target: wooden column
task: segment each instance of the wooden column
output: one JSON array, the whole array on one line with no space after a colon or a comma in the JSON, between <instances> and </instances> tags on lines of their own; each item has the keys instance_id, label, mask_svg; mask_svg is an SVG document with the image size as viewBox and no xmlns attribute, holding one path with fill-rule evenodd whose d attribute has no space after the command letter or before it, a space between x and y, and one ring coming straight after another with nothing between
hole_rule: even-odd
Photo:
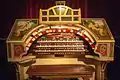
<instances>
[{"instance_id":1,"label":"wooden column","mask_svg":"<svg viewBox=\"0 0 120 80\"><path fill-rule=\"evenodd\" d=\"M17 63L19 73L19 77L18 80L24 80L24 66L22 66L18 64Z\"/></svg>"},{"instance_id":2,"label":"wooden column","mask_svg":"<svg viewBox=\"0 0 120 80\"><path fill-rule=\"evenodd\" d=\"M107 62L101 62L102 71L101 72L101 77L102 79L100 80L105 80L106 75L104 74L106 74L106 70Z\"/></svg>"},{"instance_id":3,"label":"wooden column","mask_svg":"<svg viewBox=\"0 0 120 80\"><path fill-rule=\"evenodd\" d=\"M105 78L105 72L107 64L106 62L98 62L96 66L96 73L95 80L104 80Z\"/></svg>"}]
</instances>

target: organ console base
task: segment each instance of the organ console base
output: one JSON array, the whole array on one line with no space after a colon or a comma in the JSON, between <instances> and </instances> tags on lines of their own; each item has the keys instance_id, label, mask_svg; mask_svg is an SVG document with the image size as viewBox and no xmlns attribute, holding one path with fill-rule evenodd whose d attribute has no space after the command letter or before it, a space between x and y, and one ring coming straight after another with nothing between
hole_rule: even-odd
<instances>
[{"instance_id":1,"label":"organ console base","mask_svg":"<svg viewBox=\"0 0 120 80\"><path fill-rule=\"evenodd\" d=\"M106 64L106 61L102 61L102 62L98 60L92 59L86 60L86 59L82 61L76 58L59 58L61 57L55 58L56 57L52 58L48 58L36 59L35 61L29 60L29 62L26 61L14 63L17 65L18 72L22 75L19 77L21 80L26 78L24 77L26 76L21 73L24 73L26 70L28 75L25 75L29 77L26 77L33 80L40 80L38 79L42 80L44 79L47 80L52 80L56 79L56 80L60 78L63 78L63 80L66 78L80 78L84 80L105 80L106 76L106 68L108 61ZM49 62L46 61L50 60L49 61ZM83 69L83 73L82 71ZM32 66L29 66L30 65ZM88 69L85 69L86 68ZM96 74L98 75L95 75Z\"/></svg>"}]
</instances>

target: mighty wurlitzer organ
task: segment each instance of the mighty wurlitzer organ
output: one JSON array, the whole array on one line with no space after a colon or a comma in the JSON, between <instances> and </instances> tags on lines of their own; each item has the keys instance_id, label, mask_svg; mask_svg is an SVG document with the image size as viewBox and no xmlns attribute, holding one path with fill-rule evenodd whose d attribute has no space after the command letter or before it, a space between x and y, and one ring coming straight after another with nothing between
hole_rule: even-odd
<instances>
[{"instance_id":1,"label":"mighty wurlitzer organ","mask_svg":"<svg viewBox=\"0 0 120 80\"><path fill-rule=\"evenodd\" d=\"M68 78L76 78L79 80L103 80L107 79L106 74L106 64L114 60L114 43L115 43L114 39L104 18L81 18L81 9L73 9L65 5L65 1L56 1L56 5L47 9L40 9L39 15L39 19L16 19L7 40L7 45L8 61L13 63L16 67L16 75L18 80L64 80Z\"/></svg>"}]
</instances>

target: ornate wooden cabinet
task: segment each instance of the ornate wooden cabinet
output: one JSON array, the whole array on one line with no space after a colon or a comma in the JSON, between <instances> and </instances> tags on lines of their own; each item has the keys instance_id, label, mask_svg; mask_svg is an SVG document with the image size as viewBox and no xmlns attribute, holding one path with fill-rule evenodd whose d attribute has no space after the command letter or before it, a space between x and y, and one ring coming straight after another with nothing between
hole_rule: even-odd
<instances>
[{"instance_id":1,"label":"ornate wooden cabinet","mask_svg":"<svg viewBox=\"0 0 120 80\"><path fill-rule=\"evenodd\" d=\"M39 15L40 15L39 19L16 19L16 20L11 31L7 40L8 61L13 62L16 66L16 72L18 80L31 79L33 80L44 79L74 78L78 78L81 80L103 80L107 79L106 74L105 76L106 68L105 70L107 63L108 63L114 60L114 44L115 42L107 24L103 18L81 18L81 9L73 9L67 6L65 6L65 1L56 1L56 6L54 6L50 8L45 10L41 9Z\"/></svg>"}]
</instances>

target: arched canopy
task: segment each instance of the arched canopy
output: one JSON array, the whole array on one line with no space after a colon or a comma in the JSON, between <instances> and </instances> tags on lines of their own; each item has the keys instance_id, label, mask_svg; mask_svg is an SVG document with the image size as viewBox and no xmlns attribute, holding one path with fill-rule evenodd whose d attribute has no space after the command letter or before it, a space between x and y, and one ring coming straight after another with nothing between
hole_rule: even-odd
<instances>
[{"instance_id":1,"label":"arched canopy","mask_svg":"<svg viewBox=\"0 0 120 80\"><path fill-rule=\"evenodd\" d=\"M69 26L65 25L61 26L58 25L54 26L42 25L40 25L38 26L32 30L26 35L23 37L23 39L25 43L26 50L30 50L29 49L32 44L38 37L48 33L64 32L65 33L70 32L76 34L77 34L85 39L90 45L93 50L95 48L95 44L94 43L96 42L94 38L93 39L94 36L89 33L87 29L86 31L85 27L84 29L83 26L78 25L80 26Z\"/></svg>"}]
</instances>

